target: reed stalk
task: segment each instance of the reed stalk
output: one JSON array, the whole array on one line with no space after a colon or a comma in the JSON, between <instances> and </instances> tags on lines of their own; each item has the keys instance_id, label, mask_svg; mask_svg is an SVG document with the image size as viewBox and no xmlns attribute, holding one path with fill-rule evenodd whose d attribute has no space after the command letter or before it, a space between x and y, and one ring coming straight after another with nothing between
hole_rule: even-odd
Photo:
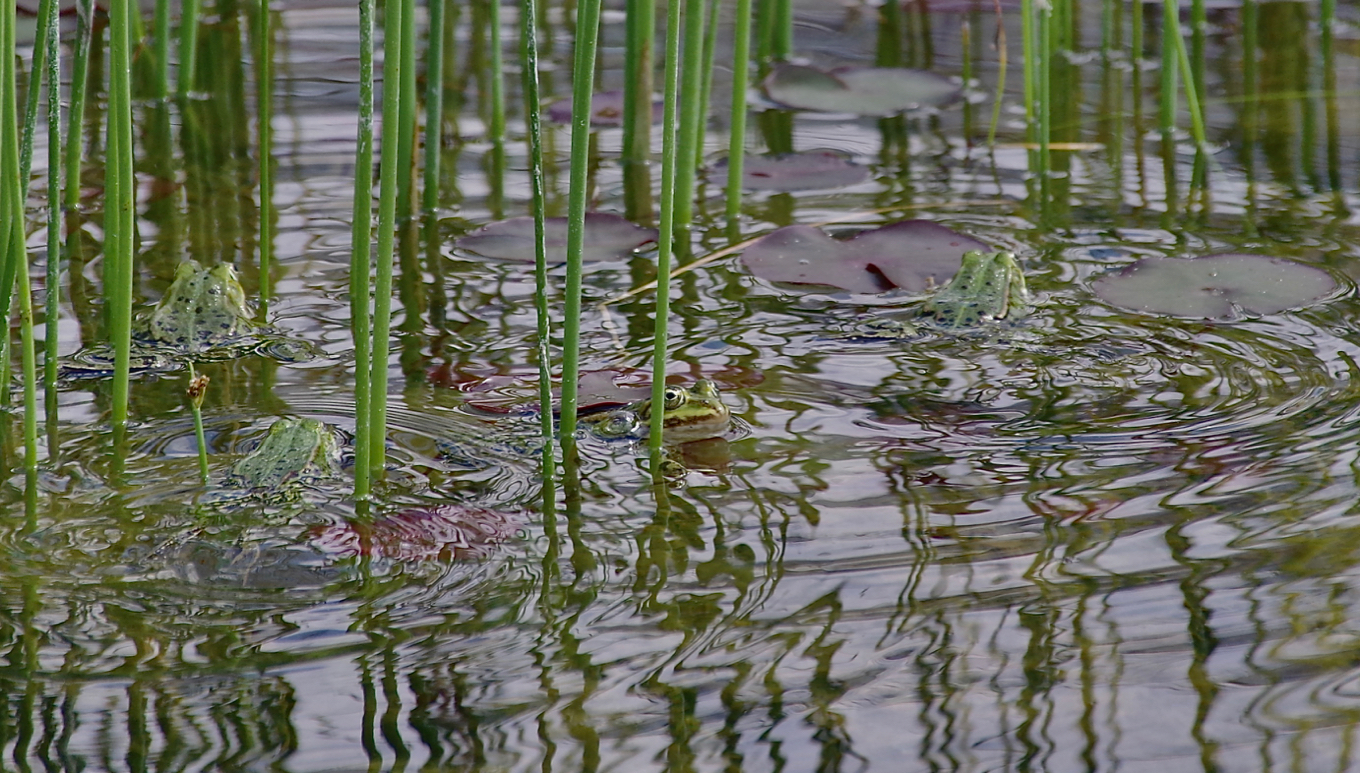
<instances>
[{"instance_id":1,"label":"reed stalk","mask_svg":"<svg viewBox=\"0 0 1360 773\"><path fill-rule=\"evenodd\" d=\"M704 10L703 0L684 0L684 51L680 65L682 69L680 103L687 107L680 116L679 133L677 139L677 166L674 179L674 203L675 211L673 228L678 232L674 253L689 252L688 238L680 238L688 234L693 217L696 159L701 148L707 112L700 100L705 75L703 71L705 61L703 56Z\"/></svg>"},{"instance_id":2,"label":"reed stalk","mask_svg":"<svg viewBox=\"0 0 1360 773\"><path fill-rule=\"evenodd\" d=\"M654 58L654 40L656 32L655 0L628 0L626 12L624 111L622 153L624 171L626 215L634 221L651 221L652 195L649 171L653 118Z\"/></svg>"},{"instance_id":3,"label":"reed stalk","mask_svg":"<svg viewBox=\"0 0 1360 773\"><path fill-rule=\"evenodd\" d=\"M107 118L105 205L105 293L107 301L109 336L115 355L111 413L112 424L120 433L126 425L128 404L135 218L135 196L133 168L131 90L131 24L133 0L109 0L109 86Z\"/></svg>"},{"instance_id":4,"label":"reed stalk","mask_svg":"<svg viewBox=\"0 0 1360 773\"><path fill-rule=\"evenodd\" d=\"M581 314L582 258L584 243L584 222L588 201L591 119L591 104L596 61L601 0L581 0L577 9L572 95L573 100L569 179L566 284L563 312L564 316L561 397L561 428L563 447L568 456L574 456L578 401L580 324Z\"/></svg>"},{"instance_id":5,"label":"reed stalk","mask_svg":"<svg viewBox=\"0 0 1360 773\"><path fill-rule=\"evenodd\" d=\"M155 0L154 15L154 52L156 73L153 82L153 96L158 100L165 100L169 94L170 62L170 0Z\"/></svg>"},{"instance_id":6,"label":"reed stalk","mask_svg":"<svg viewBox=\"0 0 1360 773\"><path fill-rule=\"evenodd\" d=\"M274 74L273 67L272 27L269 0L258 0L253 27L256 87L259 217L259 311L262 320L267 314L269 302L273 294L272 281L273 246L273 135L272 130Z\"/></svg>"},{"instance_id":7,"label":"reed stalk","mask_svg":"<svg viewBox=\"0 0 1360 773\"><path fill-rule=\"evenodd\" d=\"M699 110L698 122L701 138L707 127L711 102L711 95L715 64L720 0L708 0L704 21L704 32L702 42L701 67L702 75L700 90L696 106ZM693 168L697 170L703 165L704 155L704 144L701 140L696 144Z\"/></svg>"},{"instance_id":8,"label":"reed stalk","mask_svg":"<svg viewBox=\"0 0 1360 773\"><path fill-rule=\"evenodd\" d=\"M33 150L36 133L38 108L42 91L41 86L42 76L45 70L48 57L47 38L43 31L48 29L57 14L57 0L40 0L37 29L41 32L35 43L32 64L29 74L23 122L20 157L20 179L25 201L31 180Z\"/></svg>"},{"instance_id":9,"label":"reed stalk","mask_svg":"<svg viewBox=\"0 0 1360 773\"><path fill-rule=\"evenodd\" d=\"M383 166L393 157L397 166L397 196L396 223L404 225L413 214L414 198L414 151L417 105L415 43L415 0L398 0L404 7L400 19L400 42L395 52L400 58L398 70L399 80L384 83L384 90L394 83L399 91L397 122L388 124L385 115L382 129L384 140L395 127L396 133L396 155L388 154L384 143ZM392 41L384 37L384 52L392 53ZM385 3L384 8L387 13L390 5Z\"/></svg>"},{"instance_id":10,"label":"reed stalk","mask_svg":"<svg viewBox=\"0 0 1360 773\"><path fill-rule=\"evenodd\" d=\"M81 185L82 131L89 66L94 7L93 0L78 0L78 27L75 45L70 87L70 102L64 164L66 175L63 203L65 210L72 211L78 207Z\"/></svg>"},{"instance_id":11,"label":"reed stalk","mask_svg":"<svg viewBox=\"0 0 1360 773\"><path fill-rule=\"evenodd\" d=\"M734 11L733 40L733 73L728 155L728 177L726 185L726 207L725 212L731 237L735 239L739 234L738 220L741 212L747 114L747 92L749 83L751 38L751 0L736 0Z\"/></svg>"},{"instance_id":12,"label":"reed stalk","mask_svg":"<svg viewBox=\"0 0 1360 773\"><path fill-rule=\"evenodd\" d=\"M501 20L499 0L489 0L487 14L489 46L489 62L490 98L488 132L492 146L489 160L491 168L491 199L489 207L495 217L501 217L503 213L504 180L506 164L504 143L506 130Z\"/></svg>"},{"instance_id":13,"label":"reed stalk","mask_svg":"<svg viewBox=\"0 0 1360 773\"><path fill-rule=\"evenodd\" d=\"M371 435L369 423L372 339L370 306L372 302L370 279L371 264L373 159L373 66L374 0L359 0L360 68L360 95L358 109L358 133L356 149L352 221L350 286L351 332L355 353L355 373L354 384L356 408L355 451L355 497L360 498L368 495L371 488L370 459Z\"/></svg>"},{"instance_id":14,"label":"reed stalk","mask_svg":"<svg viewBox=\"0 0 1360 773\"><path fill-rule=\"evenodd\" d=\"M0 319L8 320L14 285L19 263L24 260L23 194L19 171L19 146L20 126L17 119L17 88L15 42L17 21L15 12L10 8L0 13ZM4 356L1 373L4 377L4 388L0 390L0 402L8 403L8 356ZM8 325L0 347L0 354L8 355Z\"/></svg>"},{"instance_id":15,"label":"reed stalk","mask_svg":"<svg viewBox=\"0 0 1360 773\"><path fill-rule=\"evenodd\" d=\"M429 28L427 34L424 146L422 192L422 210L427 213L435 212L439 201L439 183L441 170L443 123L444 61L444 40L446 33L445 0L428 0Z\"/></svg>"},{"instance_id":16,"label":"reed stalk","mask_svg":"<svg viewBox=\"0 0 1360 773\"><path fill-rule=\"evenodd\" d=\"M550 348L551 332L551 316L548 301L548 271L545 235L546 199L543 169L543 152L538 61L536 3L531 0L521 5L520 47L522 67L522 89L524 94L528 152L528 171L531 190L531 210L535 223L535 300L539 387L540 425L545 444L542 474L547 489L554 476L552 439L555 431L553 413L549 408L552 401L552 381ZM545 493L545 503L553 501Z\"/></svg>"},{"instance_id":17,"label":"reed stalk","mask_svg":"<svg viewBox=\"0 0 1360 773\"><path fill-rule=\"evenodd\" d=\"M189 383L186 394L189 399L194 424L200 475L200 481L203 485L207 485L209 481L209 471L207 447L202 417L201 408L209 381L209 377L205 375L197 375L191 362L188 369Z\"/></svg>"},{"instance_id":18,"label":"reed stalk","mask_svg":"<svg viewBox=\"0 0 1360 773\"><path fill-rule=\"evenodd\" d=\"M1177 54L1178 48L1177 41L1181 39L1180 33L1178 0L1163 0L1163 31L1162 48L1160 129L1165 140L1169 142L1174 131L1178 99L1177 94L1177 79L1178 67Z\"/></svg>"},{"instance_id":19,"label":"reed stalk","mask_svg":"<svg viewBox=\"0 0 1360 773\"><path fill-rule=\"evenodd\" d=\"M660 196L656 295L654 319L654 340L652 364L652 405L664 405L664 394L667 351L669 302L669 285L673 248L676 237L676 181L680 156L677 122L680 80L680 41L682 18L693 6L696 0L673 0L669 3L666 30L665 69L663 78L664 104L662 127L662 174ZM649 442L652 474L655 479L661 475L660 452L663 428L658 411L653 411L649 428Z\"/></svg>"},{"instance_id":20,"label":"reed stalk","mask_svg":"<svg viewBox=\"0 0 1360 773\"><path fill-rule=\"evenodd\" d=\"M179 68L177 78L177 99L183 111L187 105L187 101L196 81L196 68L199 16L201 12L201 0L182 0L179 33Z\"/></svg>"},{"instance_id":21,"label":"reed stalk","mask_svg":"<svg viewBox=\"0 0 1360 773\"><path fill-rule=\"evenodd\" d=\"M62 258L61 218L62 212L61 181L62 177L61 86L59 45L60 27L58 19L54 13L45 29L46 47L56 55L48 56L46 77L47 91L48 166L48 210L45 276L44 385L49 447L48 452L49 458L56 459L58 448L56 432L57 421L57 376L58 334L61 292Z\"/></svg>"},{"instance_id":22,"label":"reed stalk","mask_svg":"<svg viewBox=\"0 0 1360 773\"><path fill-rule=\"evenodd\" d=\"M384 82L381 147L383 160L379 184L379 207L372 338L372 358L368 375L370 382L369 425L369 468L372 478L381 476L385 463L387 388L390 341L392 284L399 187L404 188L409 206L410 155L403 155L403 151L409 151L413 138L403 136L406 117L414 121L414 54L405 50L408 43L413 45L414 0L395 0L385 5L384 42ZM406 36L409 24L413 34Z\"/></svg>"},{"instance_id":23,"label":"reed stalk","mask_svg":"<svg viewBox=\"0 0 1360 773\"><path fill-rule=\"evenodd\" d=\"M1323 94L1325 118L1327 129L1327 159L1328 181L1330 189L1337 194L1336 201L1341 215L1346 211L1345 198L1340 194L1343 189L1340 138L1334 35L1336 5L1335 0L1322 0L1320 8L1320 52L1323 70Z\"/></svg>"}]
</instances>

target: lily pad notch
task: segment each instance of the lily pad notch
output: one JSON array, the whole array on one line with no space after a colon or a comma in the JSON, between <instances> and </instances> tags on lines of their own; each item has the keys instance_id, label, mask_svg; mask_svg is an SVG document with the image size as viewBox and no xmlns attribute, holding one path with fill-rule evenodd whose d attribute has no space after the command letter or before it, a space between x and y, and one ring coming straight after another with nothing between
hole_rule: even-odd
<instances>
[{"instance_id":1,"label":"lily pad notch","mask_svg":"<svg viewBox=\"0 0 1360 773\"><path fill-rule=\"evenodd\" d=\"M1267 315L1308 306L1333 294L1339 285L1329 272L1322 268L1282 258L1246 253L1221 253L1192 258L1149 257L1095 279L1090 285L1096 295L1107 303L1124 309L1183 317L1231 320L1247 315Z\"/></svg>"}]
</instances>

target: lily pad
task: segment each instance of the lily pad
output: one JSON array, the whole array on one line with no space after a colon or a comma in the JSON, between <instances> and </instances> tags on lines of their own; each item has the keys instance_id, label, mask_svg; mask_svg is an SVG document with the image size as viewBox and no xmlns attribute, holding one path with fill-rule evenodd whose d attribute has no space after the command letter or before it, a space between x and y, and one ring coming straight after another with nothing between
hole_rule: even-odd
<instances>
[{"instance_id":1,"label":"lily pad","mask_svg":"<svg viewBox=\"0 0 1360 773\"><path fill-rule=\"evenodd\" d=\"M961 88L943 76L929 72L903 68L843 67L827 71L804 65L782 64L774 68L762 83L763 90L772 101L789 108L812 111L850 113L869 116L884 116L927 107L940 106L958 97Z\"/></svg>"},{"instance_id":2,"label":"lily pad","mask_svg":"<svg viewBox=\"0 0 1360 773\"><path fill-rule=\"evenodd\" d=\"M878 293L894 288L922 292L944 283L957 271L963 254L971 250L987 250L989 246L932 221L907 220L860 233L848 240L836 240L813 226L798 225L781 228L756 241L742 254L742 263L755 275L769 281L830 286L861 293Z\"/></svg>"},{"instance_id":3,"label":"lily pad","mask_svg":"<svg viewBox=\"0 0 1360 773\"><path fill-rule=\"evenodd\" d=\"M789 154L745 157L742 184L745 189L784 192L836 188L857 184L869 178L869 168L852 162L844 153L830 150L818 150ZM715 165L715 169L725 175L728 163L726 158Z\"/></svg>"},{"instance_id":4,"label":"lily pad","mask_svg":"<svg viewBox=\"0 0 1360 773\"><path fill-rule=\"evenodd\" d=\"M1255 254L1225 253L1186 259L1155 257L1144 259L1095 280L1091 287L1100 298L1113 305L1132 310L1196 318L1233 319L1245 312L1251 314L1271 314L1308 305L1332 293L1337 283L1325 269L1285 259Z\"/></svg>"},{"instance_id":5,"label":"lily pad","mask_svg":"<svg viewBox=\"0 0 1360 773\"><path fill-rule=\"evenodd\" d=\"M625 258L635 250L656 240L658 231L638 226L620 216L607 213L586 213L585 220L583 261L617 260ZM485 257L514 261L531 262L535 261L535 228L533 218L525 216L492 223L458 239L456 245L460 248ZM567 218L546 218L545 225L545 238L549 262L560 263L566 261L567 229Z\"/></svg>"},{"instance_id":6,"label":"lily pad","mask_svg":"<svg viewBox=\"0 0 1360 773\"><path fill-rule=\"evenodd\" d=\"M591 101L591 125L598 127L616 127L623 125L624 111L624 91L605 91L593 94ZM554 103L547 109L547 118L556 123L566 124L571 122L573 112L571 99L567 98ZM657 123L663 118L664 103L655 100L652 104L652 122Z\"/></svg>"}]
</instances>

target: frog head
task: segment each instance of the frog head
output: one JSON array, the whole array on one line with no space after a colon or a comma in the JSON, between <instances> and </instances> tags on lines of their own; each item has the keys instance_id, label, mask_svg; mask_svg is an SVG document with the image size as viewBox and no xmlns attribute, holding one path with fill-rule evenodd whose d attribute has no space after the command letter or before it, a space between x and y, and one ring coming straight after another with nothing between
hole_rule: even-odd
<instances>
[{"instance_id":1,"label":"frog head","mask_svg":"<svg viewBox=\"0 0 1360 773\"><path fill-rule=\"evenodd\" d=\"M664 391L663 406L663 430L668 441L682 442L721 435L727 430L730 420L730 411L723 402L716 384L709 379L700 379L692 389L677 385L667 386ZM650 423L653 407L652 400L645 399L599 415L598 419L586 418L594 423L598 434L608 439L640 435Z\"/></svg>"},{"instance_id":2,"label":"frog head","mask_svg":"<svg viewBox=\"0 0 1360 773\"><path fill-rule=\"evenodd\" d=\"M245 295L234 268L229 264L220 264L206 270L192 258L179 265L173 282L150 316L147 327L147 336L154 342L189 351L197 351L224 343L248 333L255 327L248 308Z\"/></svg>"},{"instance_id":3,"label":"frog head","mask_svg":"<svg viewBox=\"0 0 1360 773\"><path fill-rule=\"evenodd\" d=\"M233 466L230 481L239 487L271 491L279 489L294 481L335 477L340 471L340 454L335 434L326 423L310 418L281 418L272 425L266 437L254 451Z\"/></svg>"}]
</instances>

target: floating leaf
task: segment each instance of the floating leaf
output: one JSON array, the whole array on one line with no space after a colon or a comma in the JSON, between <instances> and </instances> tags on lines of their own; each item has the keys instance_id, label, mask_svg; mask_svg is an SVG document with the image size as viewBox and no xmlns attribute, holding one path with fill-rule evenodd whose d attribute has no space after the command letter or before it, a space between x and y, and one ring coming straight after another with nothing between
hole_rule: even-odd
<instances>
[{"instance_id":1,"label":"floating leaf","mask_svg":"<svg viewBox=\"0 0 1360 773\"><path fill-rule=\"evenodd\" d=\"M656 240L657 230L640 227L617 215L606 213L586 213L585 220L583 261L615 260L625 258L635 250ZM492 223L458 239L456 243L459 248L487 257L514 261L533 262L535 258L535 230L533 218L525 216ZM566 260L567 218L548 218L545 222L545 238L549 262L560 263Z\"/></svg>"},{"instance_id":2,"label":"floating leaf","mask_svg":"<svg viewBox=\"0 0 1360 773\"><path fill-rule=\"evenodd\" d=\"M897 287L916 292L925 291L946 281L956 272L964 253L971 250L986 250L989 246L932 221L908 220L860 233L848 240L838 240L811 226L797 225L778 229L752 244L742 255L742 262L754 275L770 281L833 286L854 292L876 293Z\"/></svg>"},{"instance_id":3,"label":"floating leaf","mask_svg":"<svg viewBox=\"0 0 1360 773\"><path fill-rule=\"evenodd\" d=\"M1092 284L1094 292L1108 303L1132 310L1190 317L1229 319L1239 316L1239 311L1255 314L1270 314L1307 305L1332 293L1336 287L1336 281L1323 269L1285 259L1253 254L1227 253L1187 259L1155 257L1146 258L1095 280Z\"/></svg>"},{"instance_id":4,"label":"floating leaf","mask_svg":"<svg viewBox=\"0 0 1360 773\"><path fill-rule=\"evenodd\" d=\"M867 167L853 163L846 155L837 151L821 150L779 155L761 156L749 156L744 159L742 184L745 189L788 192L794 191L837 188L857 184L869 178L871 172ZM723 159L714 167L726 175L727 160Z\"/></svg>"},{"instance_id":5,"label":"floating leaf","mask_svg":"<svg viewBox=\"0 0 1360 773\"><path fill-rule=\"evenodd\" d=\"M483 559L492 554L496 545L514 536L525 523L521 514L463 505L442 505L429 509L412 509L379 518L370 524L349 522L311 529L311 542L325 552L343 557L356 556L382 557L400 561Z\"/></svg>"},{"instance_id":6,"label":"floating leaf","mask_svg":"<svg viewBox=\"0 0 1360 773\"><path fill-rule=\"evenodd\" d=\"M761 85L769 99L786 107L803 110L850 113L869 116L884 116L921 108L942 105L956 98L960 93L959 87L943 76L933 73L903 68L842 67L828 71L802 65L782 64L775 67Z\"/></svg>"},{"instance_id":7,"label":"floating leaf","mask_svg":"<svg viewBox=\"0 0 1360 773\"><path fill-rule=\"evenodd\" d=\"M624 91L605 91L593 94L591 101L591 125L598 127L616 127L623 125L624 109ZM555 103L547 109L547 118L556 123L566 124L571 122L573 112L572 100L568 98ZM652 122L656 123L662 119L664 103L660 101L653 101Z\"/></svg>"}]
</instances>

